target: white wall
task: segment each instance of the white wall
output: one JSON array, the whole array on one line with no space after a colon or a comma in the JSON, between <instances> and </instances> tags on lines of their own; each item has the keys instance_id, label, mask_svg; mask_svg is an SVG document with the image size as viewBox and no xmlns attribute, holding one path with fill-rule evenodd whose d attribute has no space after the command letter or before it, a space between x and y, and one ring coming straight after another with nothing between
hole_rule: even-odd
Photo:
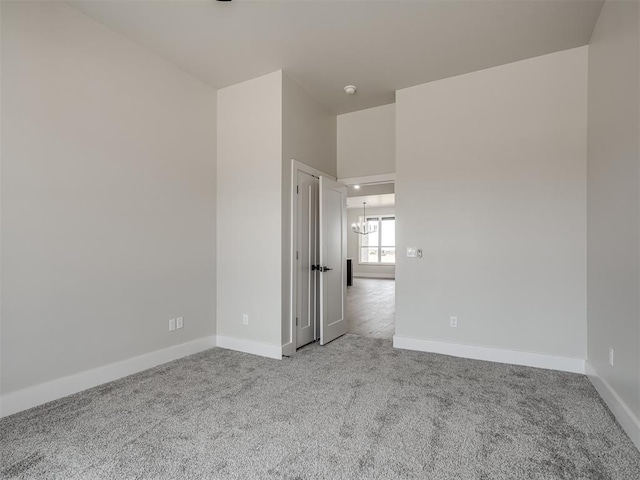
<instances>
[{"instance_id":1,"label":"white wall","mask_svg":"<svg viewBox=\"0 0 640 480\"><path fill-rule=\"evenodd\" d=\"M337 117L312 97L296 82L284 73L283 78L283 107L283 174L286 169L287 179L291 173L291 158L295 159L336 178L337 174L336 145L336 128Z\"/></svg>"},{"instance_id":2,"label":"white wall","mask_svg":"<svg viewBox=\"0 0 640 480\"><path fill-rule=\"evenodd\" d=\"M612 388L634 413L640 419L640 219L639 96L640 40L637 3L607 1L604 6L590 42L589 53L588 207L588 360L598 373ZM615 360L613 368L608 363L609 348L614 348ZM640 443L640 423L637 437Z\"/></svg>"},{"instance_id":3,"label":"white wall","mask_svg":"<svg viewBox=\"0 0 640 480\"><path fill-rule=\"evenodd\" d=\"M362 208L355 208L347 210L347 256L353 259L352 263L353 275L357 277L386 278L395 278L395 265L381 265L359 264L359 235L351 232L350 227L353 223L358 223L363 213ZM380 207L378 208L367 208L367 215L395 214L395 207Z\"/></svg>"},{"instance_id":4,"label":"white wall","mask_svg":"<svg viewBox=\"0 0 640 480\"><path fill-rule=\"evenodd\" d=\"M336 116L310 96L300 85L283 73L282 78L282 222L282 303L283 307L282 324L282 340L283 346L291 341L290 312L291 301L290 294L291 248L290 220L291 202L291 178L292 158L336 178L337 169L336 152Z\"/></svg>"},{"instance_id":5,"label":"white wall","mask_svg":"<svg viewBox=\"0 0 640 480\"><path fill-rule=\"evenodd\" d=\"M2 3L2 275L1 390L4 394L215 333L215 125L216 91L62 3ZM184 316L185 329L169 333L168 319Z\"/></svg>"},{"instance_id":6,"label":"white wall","mask_svg":"<svg viewBox=\"0 0 640 480\"><path fill-rule=\"evenodd\" d=\"M395 104L381 106L337 116L337 146L338 178L349 178L391 173L395 173L395 151Z\"/></svg>"},{"instance_id":7,"label":"white wall","mask_svg":"<svg viewBox=\"0 0 640 480\"><path fill-rule=\"evenodd\" d=\"M396 268L397 335L409 337L584 359L586 340L586 213L585 209L587 46L400 90L396 97L397 134L396 181L397 246L402 253L408 245L424 249L423 259L398 256ZM459 328L449 328L449 316L458 316Z\"/></svg>"},{"instance_id":8,"label":"white wall","mask_svg":"<svg viewBox=\"0 0 640 480\"><path fill-rule=\"evenodd\" d=\"M234 344L223 345L274 357L290 339L290 232L291 158L332 175L336 175L336 117L318 103L282 71L218 90L218 271L218 305L217 322L218 336L232 339ZM242 316L249 314L249 325L242 325Z\"/></svg>"},{"instance_id":9,"label":"white wall","mask_svg":"<svg viewBox=\"0 0 640 480\"><path fill-rule=\"evenodd\" d=\"M222 89L218 91L217 150L218 205L217 216L217 306L217 335L263 344L279 349L281 345L282 291L282 71L273 73ZM249 325L242 325L242 314L249 314Z\"/></svg>"}]
</instances>

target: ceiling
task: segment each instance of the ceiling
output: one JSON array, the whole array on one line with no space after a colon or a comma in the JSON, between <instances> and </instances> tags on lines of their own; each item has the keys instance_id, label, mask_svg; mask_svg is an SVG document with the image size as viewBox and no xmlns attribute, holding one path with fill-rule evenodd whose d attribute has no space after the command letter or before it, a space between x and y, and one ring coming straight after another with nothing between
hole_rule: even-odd
<instances>
[{"instance_id":1,"label":"ceiling","mask_svg":"<svg viewBox=\"0 0 640 480\"><path fill-rule=\"evenodd\" d=\"M395 191L395 182L384 182L386 183L362 184L347 184L347 197L356 197L372 195L378 195L394 193Z\"/></svg>"},{"instance_id":2,"label":"ceiling","mask_svg":"<svg viewBox=\"0 0 640 480\"><path fill-rule=\"evenodd\" d=\"M350 1L346 0L245 1L219 2L214 0L112 1L80 0L67 3L103 24L167 59L216 88L221 88L281 69L336 115L394 102L396 90L431 81L587 44L602 5L603 0L439 0ZM345 95L343 86L353 84L359 88L354 96Z\"/></svg>"}]
</instances>

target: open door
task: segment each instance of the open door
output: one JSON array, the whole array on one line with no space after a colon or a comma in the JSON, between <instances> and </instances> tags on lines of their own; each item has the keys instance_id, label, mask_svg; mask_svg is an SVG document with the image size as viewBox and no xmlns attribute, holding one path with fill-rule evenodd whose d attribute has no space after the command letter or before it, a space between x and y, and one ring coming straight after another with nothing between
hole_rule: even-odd
<instances>
[{"instance_id":1,"label":"open door","mask_svg":"<svg viewBox=\"0 0 640 480\"><path fill-rule=\"evenodd\" d=\"M319 267L320 275L320 344L324 345L347 332L347 322L345 316L346 277L346 222L346 201L347 197L346 186L321 176L319 180L319 208L320 263Z\"/></svg>"},{"instance_id":2,"label":"open door","mask_svg":"<svg viewBox=\"0 0 640 480\"><path fill-rule=\"evenodd\" d=\"M318 320L319 316L318 293L319 289L318 284L320 275L316 273L315 268L319 263L318 219L319 185L318 177L302 171L297 171L297 178L296 198L297 204L297 219L295 243L296 255L295 264L296 268L295 335L295 347L299 348L316 340L319 335Z\"/></svg>"}]
</instances>

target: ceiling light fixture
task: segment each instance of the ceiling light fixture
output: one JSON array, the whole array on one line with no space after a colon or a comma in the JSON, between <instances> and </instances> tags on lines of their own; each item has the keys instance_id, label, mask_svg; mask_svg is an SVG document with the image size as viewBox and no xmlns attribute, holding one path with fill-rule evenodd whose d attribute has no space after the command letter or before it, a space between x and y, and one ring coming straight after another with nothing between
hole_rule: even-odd
<instances>
[{"instance_id":1,"label":"ceiling light fixture","mask_svg":"<svg viewBox=\"0 0 640 480\"><path fill-rule=\"evenodd\" d=\"M368 223L366 216L366 202L363 202L363 214L362 221L357 223L352 224L352 232L362 235L367 235L371 233L375 233L377 230L377 225L373 223Z\"/></svg>"},{"instance_id":2,"label":"ceiling light fixture","mask_svg":"<svg viewBox=\"0 0 640 480\"><path fill-rule=\"evenodd\" d=\"M344 87L344 89L345 93L349 95L353 95L355 94L357 90L356 86L352 85L348 85Z\"/></svg>"},{"instance_id":3,"label":"ceiling light fixture","mask_svg":"<svg viewBox=\"0 0 640 480\"><path fill-rule=\"evenodd\" d=\"M353 188L356 189L360 189L360 185L354 185Z\"/></svg>"}]
</instances>

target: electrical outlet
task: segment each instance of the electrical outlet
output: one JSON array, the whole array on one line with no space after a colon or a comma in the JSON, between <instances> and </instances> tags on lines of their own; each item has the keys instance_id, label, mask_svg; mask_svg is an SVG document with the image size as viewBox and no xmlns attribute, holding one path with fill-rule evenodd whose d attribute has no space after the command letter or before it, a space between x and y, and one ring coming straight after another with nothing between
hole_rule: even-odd
<instances>
[{"instance_id":1,"label":"electrical outlet","mask_svg":"<svg viewBox=\"0 0 640 480\"><path fill-rule=\"evenodd\" d=\"M249 315L247 314L243 314L242 317L242 321L243 325L248 325L249 323Z\"/></svg>"},{"instance_id":2,"label":"electrical outlet","mask_svg":"<svg viewBox=\"0 0 640 480\"><path fill-rule=\"evenodd\" d=\"M173 331L176 330L176 319L174 318L169 320L169 331Z\"/></svg>"},{"instance_id":3,"label":"electrical outlet","mask_svg":"<svg viewBox=\"0 0 640 480\"><path fill-rule=\"evenodd\" d=\"M183 318L184 317L177 317L176 322L176 328L178 329L182 329L184 325Z\"/></svg>"},{"instance_id":4,"label":"electrical outlet","mask_svg":"<svg viewBox=\"0 0 640 480\"><path fill-rule=\"evenodd\" d=\"M614 366L614 350L613 348L609 348L609 364L610 366Z\"/></svg>"},{"instance_id":5,"label":"electrical outlet","mask_svg":"<svg viewBox=\"0 0 640 480\"><path fill-rule=\"evenodd\" d=\"M457 328L458 326L458 321L457 317L452 316L451 318L450 316L450 327L453 328Z\"/></svg>"}]
</instances>

